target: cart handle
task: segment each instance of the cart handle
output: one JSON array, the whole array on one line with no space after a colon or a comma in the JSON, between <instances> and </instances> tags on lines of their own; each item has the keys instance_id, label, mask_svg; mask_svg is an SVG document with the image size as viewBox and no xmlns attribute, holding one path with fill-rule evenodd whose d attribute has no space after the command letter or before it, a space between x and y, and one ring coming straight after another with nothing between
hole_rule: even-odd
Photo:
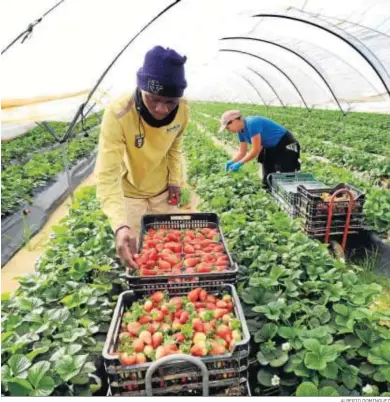
<instances>
[{"instance_id":1,"label":"cart handle","mask_svg":"<svg viewBox=\"0 0 390 402\"><path fill-rule=\"evenodd\" d=\"M271 176L274 174L272 173L271 173L267 175L266 180L269 187L270 190L272 188L271 181L270 182Z\"/></svg>"},{"instance_id":2,"label":"cart handle","mask_svg":"<svg viewBox=\"0 0 390 402\"><path fill-rule=\"evenodd\" d=\"M354 206L354 195L349 189L343 188L336 191L331 197L328 212L328 216L324 242L329 244L329 240L333 211L334 203L337 196L343 193L347 194L349 198L348 205L347 215L344 230L342 242L342 248L345 252L346 243L349 230L350 222L351 218L352 210Z\"/></svg>"},{"instance_id":3,"label":"cart handle","mask_svg":"<svg viewBox=\"0 0 390 402\"><path fill-rule=\"evenodd\" d=\"M186 361L196 366L201 369L202 375L202 382L203 396L208 396L209 390L209 379L208 370L205 364L201 360L200 358L196 358L192 356L188 355L180 354L174 354L162 358L157 361L153 362L148 369L145 376L145 386L146 396L153 396L152 389L152 376L156 369L165 364L174 362L179 361Z\"/></svg>"}]
</instances>

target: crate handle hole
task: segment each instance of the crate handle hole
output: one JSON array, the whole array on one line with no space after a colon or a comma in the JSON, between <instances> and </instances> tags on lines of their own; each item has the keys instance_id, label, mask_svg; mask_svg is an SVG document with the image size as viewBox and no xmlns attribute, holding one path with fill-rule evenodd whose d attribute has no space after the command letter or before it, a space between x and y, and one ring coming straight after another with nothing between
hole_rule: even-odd
<instances>
[{"instance_id":1,"label":"crate handle hole","mask_svg":"<svg viewBox=\"0 0 390 402\"><path fill-rule=\"evenodd\" d=\"M170 219L173 220L190 220L193 218L189 215L181 215L179 216L171 216Z\"/></svg>"}]
</instances>

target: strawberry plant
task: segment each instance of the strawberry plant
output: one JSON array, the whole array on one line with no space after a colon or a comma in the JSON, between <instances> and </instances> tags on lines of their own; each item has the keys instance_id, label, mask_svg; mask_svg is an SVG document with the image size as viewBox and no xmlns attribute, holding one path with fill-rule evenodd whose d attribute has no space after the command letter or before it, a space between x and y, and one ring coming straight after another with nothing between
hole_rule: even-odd
<instances>
[{"instance_id":1,"label":"strawberry plant","mask_svg":"<svg viewBox=\"0 0 390 402\"><path fill-rule=\"evenodd\" d=\"M98 206L94 189L88 188L79 192L68 216L55 228L45 255L36 263L36 271L19 279L20 287L12 296L2 298L2 379L3 393L13 396L76 395L89 395L99 391L104 373L100 356L102 346L111 316L113 304L113 296L120 291L122 284L119 279L118 263L115 256L114 239L108 223Z\"/></svg>"},{"instance_id":2,"label":"strawberry plant","mask_svg":"<svg viewBox=\"0 0 390 402\"><path fill-rule=\"evenodd\" d=\"M217 212L222 217L222 225L232 253L240 264L240 291L249 328L253 337L258 365L258 380L261 394L305 394L306 383L314 384L311 395L361 395L367 383L379 395L389 391L386 378L387 364L385 359L368 358L371 348L380 353L390 336L388 328L379 324L390 320L390 314L367 308L382 289L375 283L362 285L354 271L341 262L331 258L325 245L310 239L300 232L298 223L292 220L276 206L271 197L261 190L255 166L245 166L244 171L234 175L223 173L223 166L228 156L220 149L216 148L212 141L192 126L184 140L189 164L190 182L195 185L202 200L201 209ZM211 164L220 166L218 172L210 173L208 168ZM199 153L203 164L198 164ZM197 169L191 170L192 162ZM375 367L370 359L378 363Z\"/></svg>"},{"instance_id":3,"label":"strawberry plant","mask_svg":"<svg viewBox=\"0 0 390 402\"><path fill-rule=\"evenodd\" d=\"M2 201L1 212L2 216L7 216L13 212L25 202L31 202L34 191L45 186L59 173L64 170L60 148L42 154L36 153L25 165L14 165L9 167L1 172ZM97 130L88 137L74 139L66 145L68 159L71 165L74 165L78 160L91 154L96 146L98 139L98 132Z\"/></svg>"},{"instance_id":4,"label":"strawberry plant","mask_svg":"<svg viewBox=\"0 0 390 402\"><path fill-rule=\"evenodd\" d=\"M311 158L306 153L301 153L302 165L302 171L313 173L317 179L331 186L341 183L348 183L366 192L366 204L364 207L364 214L366 222L370 228L382 234L385 239L388 238L390 230L390 218L388 211L390 204L388 200L389 189L379 188L367 180L361 178L357 178L352 172L343 168L336 167ZM206 123L208 131L212 133L216 133L219 126L217 119L197 114L197 118L202 118L203 124ZM230 133L225 132L218 135L218 138L231 145L237 146L237 138ZM385 161L379 161L379 166L387 166ZM310 147L306 150L310 152ZM373 169L378 169L378 167L373 167ZM373 205L377 207L372 208Z\"/></svg>"},{"instance_id":5,"label":"strawberry plant","mask_svg":"<svg viewBox=\"0 0 390 402\"><path fill-rule=\"evenodd\" d=\"M26 158L26 156L39 151L45 147L56 144L54 137L41 126L37 126L21 137L2 143L2 152L1 163L2 169L6 169L11 163L17 164L21 164L21 161ZM50 123L50 125L60 137L64 134L68 126L68 123L55 121ZM90 116L85 119L85 128L90 127L94 127L100 123L98 115L102 116L102 112ZM81 123L77 123L74 130L74 134L79 134L82 130Z\"/></svg>"}]
</instances>

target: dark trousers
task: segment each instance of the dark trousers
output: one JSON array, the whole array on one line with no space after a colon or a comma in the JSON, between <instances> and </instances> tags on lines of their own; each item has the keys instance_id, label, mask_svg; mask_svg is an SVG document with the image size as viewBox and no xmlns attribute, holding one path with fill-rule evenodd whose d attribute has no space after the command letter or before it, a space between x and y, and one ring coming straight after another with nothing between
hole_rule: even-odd
<instances>
[{"instance_id":1,"label":"dark trousers","mask_svg":"<svg viewBox=\"0 0 390 402\"><path fill-rule=\"evenodd\" d=\"M272 148L264 148L258 157L258 162L262 163L263 177L263 186L268 188L267 176L272 173L278 172L285 173L299 171L301 166L299 159L300 159L300 145L291 132L287 131L276 146Z\"/></svg>"}]
</instances>

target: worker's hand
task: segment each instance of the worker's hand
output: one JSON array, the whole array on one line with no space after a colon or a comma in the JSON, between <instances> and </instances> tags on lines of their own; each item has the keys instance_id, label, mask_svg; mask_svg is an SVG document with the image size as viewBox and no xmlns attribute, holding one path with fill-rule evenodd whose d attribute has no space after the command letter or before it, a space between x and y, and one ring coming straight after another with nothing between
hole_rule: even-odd
<instances>
[{"instance_id":1,"label":"worker's hand","mask_svg":"<svg viewBox=\"0 0 390 402\"><path fill-rule=\"evenodd\" d=\"M125 226L119 229L116 233L116 251L120 258L122 262L128 269L132 270L139 269L134 259L134 255L137 251L137 236L135 232L130 228Z\"/></svg>"},{"instance_id":2,"label":"worker's hand","mask_svg":"<svg viewBox=\"0 0 390 402\"><path fill-rule=\"evenodd\" d=\"M168 204L172 205L176 205L179 203L180 199L180 186L174 185L168 185Z\"/></svg>"},{"instance_id":3,"label":"worker's hand","mask_svg":"<svg viewBox=\"0 0 390 402\"><path fill-rule=\"evenodd\" d=\"M233 160L229 160L225 165L225 171L231 170L230 169L230 168L234 163L234 161Z\"/></svg>"},{"instance_id":4,"label":"worker's hand","mask_svg":"<svg viewBox=\"0 0 390 402\"><path fill-rule=\"evenodd\" d=\"M242 162L236 162L231 165L229 170L235 172L237 172L244 163Z\"/></svg>"}]
</instances>

